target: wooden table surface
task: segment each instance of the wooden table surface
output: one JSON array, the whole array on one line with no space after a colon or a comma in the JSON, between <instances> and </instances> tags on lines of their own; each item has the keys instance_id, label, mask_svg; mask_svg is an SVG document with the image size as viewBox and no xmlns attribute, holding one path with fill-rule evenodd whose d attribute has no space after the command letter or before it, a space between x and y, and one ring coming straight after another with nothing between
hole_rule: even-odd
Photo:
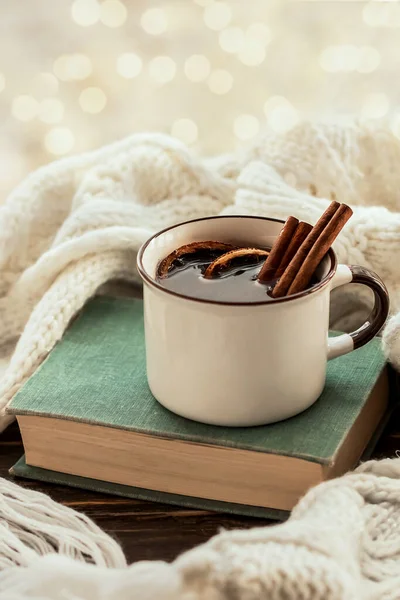
<instances>
[{"instance_id":1,"label":"wooden table surface","mask_svg":"<svg viewBox=\"0 0 400 600\"><path fill-rule=\"evenodd\" d=\"M123 548L129 562L140 560L171 560L183 551L187 550L207 540L221 529L244 528L268 524L267 520L239 517L234 517L222 514L180 508L159 504L132 500L55 485L23 480L17 480L21 485L49 494L53 499L88 515L104 530L119 541ZM18 428L15 423L0 436L0 476L8 478L8 470L24 453ZM400 447L400 412L398 409L393 415L374 452L374 457L392 457Z\"/></svg>"}]
</instances>

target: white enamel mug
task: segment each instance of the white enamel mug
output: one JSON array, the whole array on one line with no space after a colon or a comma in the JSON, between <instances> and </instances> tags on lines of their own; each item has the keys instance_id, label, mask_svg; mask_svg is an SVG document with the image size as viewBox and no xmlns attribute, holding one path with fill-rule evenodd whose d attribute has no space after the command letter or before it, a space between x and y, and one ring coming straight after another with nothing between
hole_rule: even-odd
<instances>
[{"instance_id":1,"label":"white enamel mug","mask_svg":"<svg viewBox=\"0 0 400 600\"><path fill-rule=\"evenodd\" d=\"M152 236L139 250L137 263L144 285L144 310L147 376L150 389L157 400L168 409L184 417L204 423L229 426L250 426L270 423L290 417L306 409L317 400L324 387L327 361L357 349L378 333L387 318L389 305L387 289L377 275L361 267L338 265L332 248L319 266L319 282L309 289L291 296L255 303L233 303L191 298L164 288L155 278L159 261L181 245L196 241L216 240L241 245L271 247L284 222L278 220L245 216L227 216L200 219L172 226ZM363 283L374 291L375 305L368 321L353 333L328 339L330 291L349 282Z\"/></svg>"}]
</instances>

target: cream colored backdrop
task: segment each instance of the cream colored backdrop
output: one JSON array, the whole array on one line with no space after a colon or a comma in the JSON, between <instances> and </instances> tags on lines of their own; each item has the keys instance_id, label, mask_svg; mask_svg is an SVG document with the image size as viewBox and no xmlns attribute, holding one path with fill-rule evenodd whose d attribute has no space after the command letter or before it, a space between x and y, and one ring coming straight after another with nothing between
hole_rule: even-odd
<instances>
[{"instance_id":1,"label":"cream colored backdrop","mask_svg":"<svg viewBox=\"0 0 400 600\"><path fill-rule=\"evenodd\" d=\"M345 119L354 114L374 119L388 116L395 133L400 135L400 113L397 108L400 94L400 4L396 1L248 0L0 0L0 105L1 125L0 148L0 199L32 169L62 156L92 148L136 131L159 130L176 135L200 153L219 153L250 142L266 127L282 132L303 117L334 117Z\"/></svg>"}]
</instances>

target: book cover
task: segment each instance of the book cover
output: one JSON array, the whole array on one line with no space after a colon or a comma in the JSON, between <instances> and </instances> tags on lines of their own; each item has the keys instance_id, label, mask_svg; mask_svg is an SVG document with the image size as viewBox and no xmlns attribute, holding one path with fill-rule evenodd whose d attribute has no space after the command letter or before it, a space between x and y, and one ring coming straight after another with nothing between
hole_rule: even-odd
<instances>
[{"instance_id":1,"label":"book cover","mask_svg":"<svg viewBox=\"0 0 400 600\"><path fill-rule=\"evenodd\" d=\"M386 363L380 348L380 340L376 339L357 351L329 362L324 392L316 403L300 415L271 425L246 428L231 428L200 424L175 415L160 405L154 398L149 390L146 377L143 320L143 304L141 300L97 297L88 303L47 358L16 395L9 409L11 413L47 416L96 424L107 427L120 428L163 437L297 457L323 464L328 464L355 421Z\"/></svg>"},{"instance_id":2,"label":"book cover","mask_svg":"<svg viewBox=\"0 0 400 600\"><path fill-rule=\"evenodd\" d=\"M24 455L9 471L11 476L40 481L46 483L61 485L140 500L174 505L190 509L199 509L210 512L218 512L256 518L262 518L275 521L285 521L291 512L277 509L224 502L168 493L112 483L78 476L71 475L32 466L26 464ZM377 441L386 425L390 415L390 411L388 411L378 426L373 437L365 450L361 460L365 461L369 459Z\"/></svg>"}]
</instances>

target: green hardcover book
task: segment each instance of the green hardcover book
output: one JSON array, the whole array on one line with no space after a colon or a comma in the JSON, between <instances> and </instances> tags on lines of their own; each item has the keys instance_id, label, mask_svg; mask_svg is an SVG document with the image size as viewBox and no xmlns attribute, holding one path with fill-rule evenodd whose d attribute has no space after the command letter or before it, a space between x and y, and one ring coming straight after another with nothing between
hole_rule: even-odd
<instances>
[{"instance_id":1,"label":"green hardcover book","mask_svg":"<svg viewBox=\"0 0 400 600\"><path fill-rule=\"evenodd\" d=\"M151 394L146 380L142 300L97 297L88 303L44 362L13 399L9 411L17 416L23 438L25 457L11 471L17 475L134 497L195 507L260 516L281 516L291 509L308 488L322 481L341 474L355 466L367 448L371 447L390 409L390 373L380 349L380 340L374 340L360 350L329 362L325 390L317 402L302 414L276 424L247 428L229 428L201 424L179 417L161 406Z\"/></svg>"}]
</instances>

